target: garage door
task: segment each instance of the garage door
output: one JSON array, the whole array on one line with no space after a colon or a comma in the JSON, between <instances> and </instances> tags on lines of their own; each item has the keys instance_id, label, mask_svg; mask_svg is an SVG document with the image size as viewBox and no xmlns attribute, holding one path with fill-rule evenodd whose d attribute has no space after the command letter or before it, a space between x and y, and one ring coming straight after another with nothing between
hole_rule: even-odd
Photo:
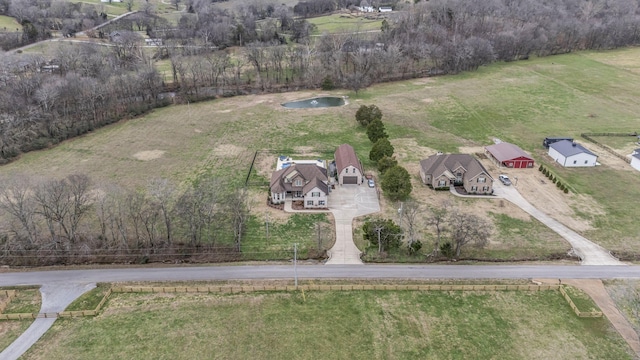
<instances>
[{"instance_id":1,"label":"garage door","mask_svg":"<svg viewBox=\"0 0 640 360\"><path fill-rule=\"evenodd\" d=\"M343 184L356 184L358 183L357 178L358 180L357 176L344 176L343 179Z\"/></svg>"}]
</instances>

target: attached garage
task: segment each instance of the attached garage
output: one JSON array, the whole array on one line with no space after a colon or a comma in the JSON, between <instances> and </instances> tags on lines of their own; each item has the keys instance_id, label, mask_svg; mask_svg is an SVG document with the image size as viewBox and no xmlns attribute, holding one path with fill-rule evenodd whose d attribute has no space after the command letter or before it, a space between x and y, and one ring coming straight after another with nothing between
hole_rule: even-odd
<instances>
[{"instance_id":1,"label":"attached garage","mask_svg":"<svg viewBox=\"0 0 640 360\"><path fill-rule=\"evenodd\" d=\"M500 167L515 168L534 168L534 160L519 147L513 144L503 142L493 145L485 147L485 151Z\"/></svg>"},{"instance_id":2,"label":"attached garage","mask_svg":"<svg viewBox=\"0 0 640 360\"><path fill-rule=\"evenodd\" d=\"M356 176L344 176L343 179L343 184L358 184L358 177Z\"/></svg>"}]
</instances>

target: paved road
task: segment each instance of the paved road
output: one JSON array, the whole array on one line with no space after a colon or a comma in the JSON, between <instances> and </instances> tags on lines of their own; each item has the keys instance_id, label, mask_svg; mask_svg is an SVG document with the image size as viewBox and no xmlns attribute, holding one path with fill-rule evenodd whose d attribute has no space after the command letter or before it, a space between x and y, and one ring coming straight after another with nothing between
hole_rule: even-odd
<instances>
[{"instance_id":1,"label":"paved road","mask_svg":"<svg viewBox=\"0 0 640 360\"><path fill-rule=\"evenodd\" d=\"M377 197L376 188L370 188L366 185L342 185L332 191L329 200L329 208L334 216L336 227L336 240L334 245L329 251L330 258L326 263L327 265L346 264L362 264L360 257L360 251L355 245L353 241L353 231L352 224L355 217L366 215L380 211L379 203Z\"/></svg>"},{"instance_id":2,"label":"paved road","mask_svg":"<svg viewBox=\"0 0 640 360\"><path fill-rule=\"evenodd\" d=\"M640 265L616 266L537 265L336 265L332 266L318 265L298 265L298 279L362 279L369 278L392 279L516 279L542 278L551 279L558 278L575 279L594 278L604 279L625 278L640 278ZM82 284L103 282L151 281L231 280L252 279L294 279L293 265L238 265L234 266L143 268L84 270L67 270L27 272L10 272L0 274L0 286L56 284Z\"/></svg>"},{"instance_id":3,"label":"paved road","mask_svg":"<svg viewBox=\"0 0 640 360\"><path fill-rule=\"evenodd\" d=\"M574 251L581 259L581 265L625 265L612 256L607 250L578 234L535 207L522 197L515 187L511 186L504 186L496 181L494 184L494 190L496 195L509 201L522 209L557 233L570 243Z\"/></svg>"}]
</instances>

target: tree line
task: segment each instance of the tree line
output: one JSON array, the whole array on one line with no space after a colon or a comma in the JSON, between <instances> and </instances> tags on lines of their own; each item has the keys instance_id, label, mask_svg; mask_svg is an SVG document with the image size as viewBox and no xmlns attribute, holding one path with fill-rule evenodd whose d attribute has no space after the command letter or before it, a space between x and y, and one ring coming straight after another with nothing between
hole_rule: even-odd
<instances>
[{"instance_id":1,"label":"tree line","mask_svg":"<svg viewBox=\"0 0 640 360\"><path fill-rule=\"evenodd\" d=\"M637 0L584 1L572 0L547 1L539 0L523 1L491 0L479 2L456 0L433 0L400 7L386 18L380 32L356 32L349 34L324 34L311 38L312 26L304 19L297 17L291 8L274 3L244 3L233 10L220 10L211 1L190 0L176 26L156 15L152 4L145 4L142 10L133 16L109 25L93 36L106 36L116 32L108 46L81 44L62 47L49 59L40 56L2 54L0 64L0 86L7 90L0 93L0 162L6 162L23 152L45 147L128 116L134 116L155 107L166 105L169 97L176 101L192 101L249 93L286 91L321 87L340 87L358 91L372 83L471 70L493 61L509 61L586 49L606 49L637 44L640 37L640 13ZM42 6L33 5L35 0L13 0L0 7L14 16L20 7L49 9L57 4L44 1ZM138 30L145 30L150 37L162 39L161 45L146 49ZM162 76L152 63L160 59L168 59L169 65ZM83 21L81 27L92 23Z\"/></svg>"},{"instance_id":2,"label":"tree line","mask_svg":"<svg viewBox=\"0 0 640 360\"><path fill-rule=\"evenodd\" d=\"M61 179L38 179L20 175L1 180L0 199L0 263L12 265L44 265L77 263L170 261L182 260L191 261L202 259L209 261L239 259L250 210L244 189L232 189L217 179L203 179L183 188L165 179L151 180L144 189L131 190L112 184L96 184L85 174L73 174Z\"/></svg>"}]
</instances>

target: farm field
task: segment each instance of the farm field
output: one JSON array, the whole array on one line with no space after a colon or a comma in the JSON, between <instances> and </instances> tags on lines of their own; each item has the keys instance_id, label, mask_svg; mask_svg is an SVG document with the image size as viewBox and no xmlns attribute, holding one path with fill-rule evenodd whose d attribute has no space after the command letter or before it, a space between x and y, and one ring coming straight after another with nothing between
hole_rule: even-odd
<instances>
[{"instance_id":1,"label":"farm field","mask_svg":"<svg viewBox=\"0 0 640 360\"><path fill-rule=\"evenodd\" d=\"M39 342L25 354L24 359L117 359L125 357L174 359L211 358L255 358L319 359L327 357L345 359L437 359L464 358L487 359L498 357L502 359L577 358L633 359L626 344L612 328L606 318L577 318L557 291L525 292L447 292L373 291L327 292L309 291L304 294L297 292L270 292L246 294L116 294L112 296L102 314L94 318L59 319Z\"/></svg>"},{"instance_id":2,"label":"farm field","mask_svg":"<svg viewBox=\"0 0 640 360\"><path fill-rule=\"evenodd\" d=\"M318 17L306 19L309 23L313 24L317 27L314 34L332 33L376 31L381 29L382 20L376 19L371 19L361 16L355 16L348 14L334 14L326 16Z\"/></svg>"},{"instance_id":3,"label":"farm field","mask_svg":"<svg viewBox=\"0 0 640 360\"><path fill-rule=\"evenodd\" d=\"M143 117L127 120L64 143L49 150L26 154L20 160L0 168L0 176L21 173L36 176L61 177L71 173L87 173L96 183L109 182L132 188L143 186L151 179L165 177L179 183L187 183L202 176L219 177L238 185L243 184L255 151L270 150L257 156L253 178L266 182L274 168L277 153L302 158L329 158L337 145L348 143L354 146L366 170L375 173L374 164L367 159L370 145L364 130L355 124L354 115L360 104L376 104L384 113L383 119L399 160L414 176L414 198L431 207L449 195L431 191L418 182L418 161L438 151L451 152L458 151L477 152L497 138L516 143L548 167L575 191L565 196L553 187L541 187L542 174L535 169L506 171L520 179L519 190L527 199L581 234L615 252L636 253L640 245L633 202L627 199L640 197L640 174L618 159L593 149L600 157L601 166L589 169L564 169L554 165L540 144L545 136L572 136L579 141L581 132L628 132L637 130L640 105L635 101L640 95L640 75L629 70L640 49L626 49L609 52L586 52L487 66L475 72L451 76L416 79L373 86L357 93L341 90L329 92L309 91L236 97L159 109ZM459 205L488 215L497 230L490 247L484 250L469 249L479 256L488 255L504 258L518 258L563 253L569 245L509 202L475 200L455 200ZM284 109L281 102L312 97L320 94L348 96L348 105L337 108L315 109ZM251 187L253 214L261 219L267 211L282 224L288 222L288 216L265 206L266 186ZM397 206L382 199L383 213L395 218ZM489 164L488 169L495 178L503 170ZM430 248L431 232L425 231L425 248Z\"/></svg>"},{"instance_id":4,"label":"farm field","mask_svg":"<svg viewBox=\"0 0 640 360\"><path fill-rule=\"evenodd\" d=\"M15 18L3 15L0 15L0 30L5 31L16 31L16 29L21 29L22 27L16 20Z\"/></svg>"}]
</instances>

